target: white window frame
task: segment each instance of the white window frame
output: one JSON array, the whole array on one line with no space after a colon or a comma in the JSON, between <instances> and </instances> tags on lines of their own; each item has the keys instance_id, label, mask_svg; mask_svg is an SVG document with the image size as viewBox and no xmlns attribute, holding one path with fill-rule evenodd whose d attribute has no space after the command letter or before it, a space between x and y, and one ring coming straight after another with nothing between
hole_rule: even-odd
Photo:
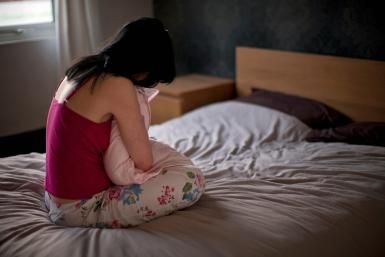
<instances>
[{"instance_id":1,"label":"white window frame","mask_svg":"<svg viewBox=\"0 0 385 257\"><path fill-rule=\"evenodd\" d=\"M55 37L55 23L54 6L54 2L55 1L51 0L52 6L53 22L30 24L22 25L4 26L0 27L0 44L10 44L20 42L42 40L47 39L51 39Z\"/></svg>"}]
</instances>

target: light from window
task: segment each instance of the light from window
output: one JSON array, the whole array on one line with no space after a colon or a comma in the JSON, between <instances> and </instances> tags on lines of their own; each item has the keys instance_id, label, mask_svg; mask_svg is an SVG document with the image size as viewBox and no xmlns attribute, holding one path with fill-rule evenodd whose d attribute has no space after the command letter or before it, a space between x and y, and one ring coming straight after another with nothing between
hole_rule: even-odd
<instances>
[{"instance_id":1,"label":"light from window","mask_svg":"<svg viewBox=\"0 0 385 257\"><path fill-rule=\"evenodd\" d=\"M52 4L51 0L0 0L0 27L5 27L21 25L37 24L44 23L48 23L53 22L53 15Z\"/></svg>"}]
</instances>

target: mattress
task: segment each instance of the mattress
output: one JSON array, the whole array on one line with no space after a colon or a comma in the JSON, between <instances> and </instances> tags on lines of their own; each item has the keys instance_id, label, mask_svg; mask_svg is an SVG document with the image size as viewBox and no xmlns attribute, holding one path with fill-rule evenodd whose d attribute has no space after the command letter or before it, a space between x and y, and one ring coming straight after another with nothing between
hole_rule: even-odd
<instances>
[{"instance_id":1,"label":"mattress","mask_svg":"<svg viewBox=\"0 0 385 257\"><path fill-rule=\"evenodd\" d=\"M44 186L45 155L34 153L0 159L0 256L69 256L73 257L102 256L272 256L385 256L385 148L341 143L308 143L303 140L310 129L294 117L264 107L233 101L227 101L200 108L181 117L150 128L150 136L175 148L189 157L203 170L206 178L206 192L194 206L130 229L71 228L54 225L48 219L43 200Z\"/></svg>"}]
</instances>

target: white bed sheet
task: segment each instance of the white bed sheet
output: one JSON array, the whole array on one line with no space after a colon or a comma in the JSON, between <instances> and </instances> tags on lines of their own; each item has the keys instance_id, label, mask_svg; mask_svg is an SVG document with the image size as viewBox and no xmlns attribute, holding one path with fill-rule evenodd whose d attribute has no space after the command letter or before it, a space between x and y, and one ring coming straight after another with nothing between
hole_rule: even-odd
<instances>
[{"instance_id":1,"label":"white bed sheet","mask_svg":"<svg viewBox=\"0 0 385 257\"><path fill-rule=\"evenodd\" d=\"M198 109L182 117L151 128L150 135L169 144L190 157L205 173L207 184L206 193L197 204L190 208L130 229L101 229L69 228L53 225L48 221L43 201L44 155L32 154L0 159L0 256L173 256L373 256L384 256L385 220L385 148L381 147L351 145L340 143L309 143L302 141L310 129L293 117L266 108L244 103L229 101Z\"/></svg>"}]
</instances>

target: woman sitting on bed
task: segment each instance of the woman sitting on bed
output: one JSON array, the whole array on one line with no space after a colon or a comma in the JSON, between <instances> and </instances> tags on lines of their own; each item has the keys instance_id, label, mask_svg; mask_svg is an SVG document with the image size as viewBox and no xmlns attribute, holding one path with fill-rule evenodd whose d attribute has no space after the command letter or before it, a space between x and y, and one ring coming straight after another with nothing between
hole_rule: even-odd
<instances>
[{"instance_id":1,"label":"woman sitting on bed","mask_svg":"<svg viewBox=\"0 0 385 257\"><path fill-rule=\"evenodd\" d=\"M192 205L199 199L204 190L204 179L200 170L194 166L190 160L166 145L149 138L147 130L149 125L149 111L148 102L157 92L154 88L159 82L166 83L172 82L175 76L174 58L170 36L160 21L152 18L142 18L124 26L113 41L99 53L84 58L69 68L52 101L47 120L45 199L50 218L54 223L67 226L102 227L127 227L136 225Z\"/></svg>"}]
</instances>

